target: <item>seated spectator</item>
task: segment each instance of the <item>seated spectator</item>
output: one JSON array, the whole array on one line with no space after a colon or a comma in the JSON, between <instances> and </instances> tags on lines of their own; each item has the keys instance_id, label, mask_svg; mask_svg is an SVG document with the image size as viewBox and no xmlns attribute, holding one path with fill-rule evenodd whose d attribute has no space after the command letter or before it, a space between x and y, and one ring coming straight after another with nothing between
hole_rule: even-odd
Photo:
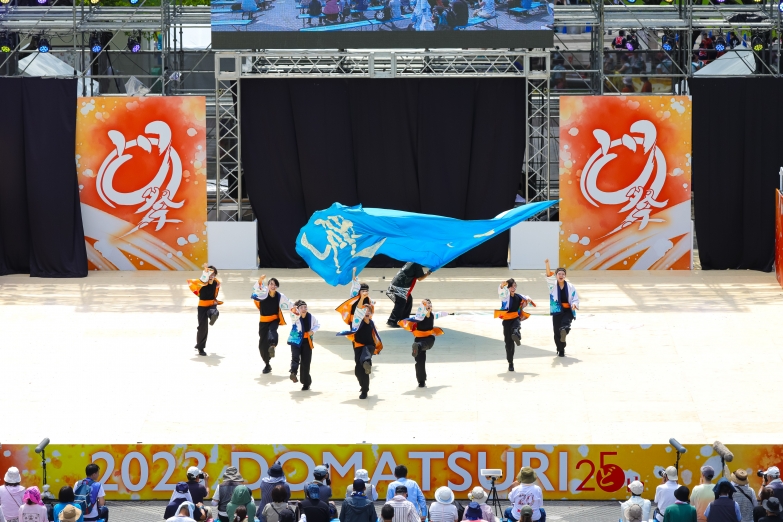
<instances>
[{"instance_id":1,"label":"seated spectator","mask_svg":"<svg viewBox=\"0 0 783 522\"><path fill-rule=\"evenodd\" d=\"M635 480L629 484L627 489L632 495L630 499L625 502L621 503L621 516L620 520L624 522L629 522L629 509L633 506L639 506L641 510L641 517L645 522L649 520L651 507L651 502L641 497L644 490L644 486L641 481Z\"/></svg>"},{"instance_id":2,"label":"seated spectator","mask_svg":"<svg viewBox=\"0 0 783 522\"><path fill-rule=\"evenodd\" d=\"M533 516L535 512L532 507L528 505L523 505L520 510L520 522L533 522ZM544 516L542 520L546 517Z\"/></svg>"},{"instance_id":3,"label":"seated spectator","mask_svg":"<svg viewBox=\"0 0 783 522\"><path fill-rule=\"evenodd\" d=\"M506 509L505 514L506 519L516 521L520 521L522 506L529 506L532 510L532 521L545 520L546 514L543 508L543 497L541 489L538 485L534 484L537 478L535 471L529 467L523 467L517 475L517 479L512 485L513 488L508 497L513 506Z\"/></svg>"},{"instance_id":4,"label":"seated spectator","mask_svg":"<svg viewBox=\"0 0 783 522\"><path fill-rule=\"evenodd\" d=\"M236 467L230 465L224 472L222 478L222 483L217 485L212 498L212 506L217 508L219 522L229 522L227 511L227 507L232 497L235 488L245 483L244 479L238 471Z\"/></svg>"},{"instance_id":5,"label":"seated spectator","mask_svg":"<svg viewBox=\"0 0 783 522\"><path fill-rule=\"evenodd\" d=\"M430 506L429 515L430 522L458 522L459 517L456 506L453 504L455 497L451 489L445 486L437 488L434 497L436 502Z\"/></svg>"},{"instance_id":6,"label":"seated spectator","mask_svg":"<svg viewBox=\"0 0 783 522\"><path fill-rule=\"evenodd\" d=\"M635 89L632 78L625 76L627 77L623 77L623 87L621 90L622 93L631 93L635 92Z\"/></svg>"},{"instance_id":7,"label":"seated spectator","mask_svg":"<svg viewBox=\"0 0 783 522\"><path fill-rule=\"evenodd\" d=\"M79 500L89 495L89 504L93 505L89 513L84 514L84 522L94 522L101 519L105 522L108 522L109 515L109 511L105 504L105 493L103 485L99 482L100 468L97 464L92 463L87 465L85 471L86 477L75 484L74 488L75 497ZM85 486L79 490L81 485Z\"/></svg>"},{"instance_id":8,"label":"seated spectator","mask_svg":"<svg viewBox=\"0 0 783 522\"><path fill-rule=\"evenodd\" d=\"M382 508L380 514L380 520L383 522L392 522L394 518L395 512L393 507L387 503Z\"/></svg>"},{"instance_id":9,"label":"seated spectator","mask_svg":"<svg viewBox=\"0 0 783 522\"><path fill-rule=\"evenodd\" d=\"M169 504L166 506L164 514L164 519L167 520L172 517L174 517L179 510L179 506L185 501L193 502L193 501L188 484L184 482L180 482L175 486L175 490L172 494Z\"/></svg>"},{"instance_id":10,"label":"seated spectator","mask_svg":"<svg viewBox=\"0 0 783 522\"><path fill-rule=\"evenodd\" d=\"M753 510L753 522L758 522L762 518L766 516L766 510L763 506L763 502L774 496L774 491L770 488L763 487L759 490L758 499L757 498L758 504Z\"/></svg>"},{"instance_id":11,"label":"seated spectator","mask_svg":"<svg viewBox=\"0 0 783 522\"><path fill-rule=\"evenodd\" d=\"M328 503L320 499L320 491L318 483L310 483L305 488L305 494L306 498L299 504L300 513L305 516L307 522L329 522L330 520Z\"/></svg>"},{"instance_id":12,"label":"seated spectator","mask_svg":"<svg viewBox=\"0 0 783 522\"><path fill-rule=\"evenodd\" d=\"M652 93L652 84L649 79L649 78L644 76L640 78L642 82L642 87L640 92L645 93Z\"/></svg>"},{"instance_id":13,"label":"seated spectator","mask_svg":"<svg viewBox=\"0 0 783 522\"><path fill-rule=\"evenodd\" d=\"M195 509L195 505L191 502L185 500L179 507L179 509L175 516L174 516L166 520L169 522L197 522L193 517Z\"/></svg>"},{"instance_id":14,"label":"seated spectator","mask_svg":"<svg viewBox=\"0 0 783 522\"><path fill-rule=\"evenodd\" d=\"M330 518L330 522L339 522L339 519L336 506L333 502L330 502L329 505Z\"/></svg>"},{"instance_id":15,"label":"seated spectator","mask_svg":"<svg viewBox=\"0 0 783 522\"><path fill-rule=\"evenodd\" d=\"M259 520L262 522L279 522L279 517L282 510L288 508L287 497L287 493L282 484L278 484L273 489L271 494L272 498L272 502L266 504L260 512Z\"/></svg>"},{"instance_id":16,"label":"seated spectator","mask_svg":"<svg viewBox=\"0 0 783 522\"><path fill-rule=\"evenodd\" d=\"M700 470L699 485L695 486L690 495L690 504L696 509L698 522L706 522L706 517L705 513L710 503L714 501L716 497L713 491L713 486L712 481L715 475L715 470L710 466L704 465Z\"/></svg>"},{"instance_id":17,"label":"seated spectator","mask_svg":"<svg viewBox=\"0 0 783 522\"><path fill-rule=\"evenodd\" d=\"M326 0L326 3L322 11L325 16L326 20L331 21L337 21L339 15L341 11L337 0Z\"/></svg>"},{"instance_id":18,"label":"seated spectator","mask_svg":"<svg viewBox=\"0 0 783 522\"><path fill-rule=\"evenodd\" d=\"M78 505L74 502L75 496L72 488L66 485L61 488L58 494L58 503L53 506L53 517L56 522L60 513L69 505L74 506L77 510L79 514L75 520L75 522L83 522L83 515Z\"/></svg>"},{"instance_id":19,"label":"seated spectator","mask_svg":"<svg viewBox=\"0 0 783 522\"><path fill-rule=\"evenodd\" d=\"M329 473L328 468L323 465L319 465L314 468L313 474L315 483L319 485L319 499L324 502L328 503L332 496L332 490L330 486Z\"/></svg>"},{"instance_id":20,"label":"seated spectator","mask_svg":"<svg viewBox=\"0 0 783 522\"><path fill-rule=\"evenodd\" d=\"M18 509L18 520L26 522L48 522L48 517L47 510L41 498L40 491L35 485L26 489L23 498L23 503Z\"/></svg>"},{"instance_id":21,"label":"seated spectator","mask_svg":"<svg viewBox=\"0 0 783 522\"><path fill-rule=\"evenodd\" d=\"M463 520L470 521L476 521L483 520L483 514L479 504L475 501L471 501L468 506L464 513Z\"/></svg>"},{"instance_id":22,"label":"seated spectator","mask_svg":"<svg viewBox=\"0 0 783 522\"><path fill-rule=\"evenodd\" d=\"M340 522L377 522L377 515L373 503L365 495L366 486L364 480L356 479L353 484L353 491L350 497L346 498L343 503L339 516Z\"/></svg>"},{"instance_id":23,"label":"seated spectator","mask_svg":"<svg viewBox=\"0 0 783 522\"><path fill-rule=\"evenodd\" d=\"M420 522L420 517L416 508L407 498L408 494L406 486L402 485L395 486L395 496L385 504L393 509L393 522Z\"/></svg>"},{"instance_id":24,"label":"seated spectator","mask_svg":"<svg viewBox=\"0 0 783 522\"><path fill-rule=\"evenodd\" d=\"M234 517L233 522L242 522L246 520L247 520L247 510L245 506L238 506L235 511L234 513Z\"/></svg>"},{"instance_id":25,"label":"seated spectator","mask_svg":"<svg viewBox=\"0 0 783 522\"><path fill-rule=\"evenodd\" d=\"M320 0L311 0L308 5L307 14L314 17L319 17L322 13L322 6Z\"/></svg>"},{"instance_id":26,"label":"seated spectator","mask_svg":"<svg viewBox=\"0 0 783 522\"><path fill-rule=\"evenodd\" d=\"M708 505L704 514L707 522L741 522L742 518L739 505L731 498L736 491L735 489L727 479L721 478L713 489L715 497L714 501Z\"/></svg>"},{"instance_id":27,"label":"seated spectator","mask_svg":"<svg viewBox=\"0 0 783 522\"><path fill-rule=\"evenodd\" d=\"M19 508L24 502L25 489L21 484L21 475L17 467L10 467L5 474L4 479L4 485L0 487L0 509L5 520L13 520L18 518L18 512Z\"/></svg>"},{"instance_id":28,"label":"seated spectator","mask_svg":"<svg viewBox=\"0 0 783 522\"><path fill-rule=\"evenodd\" d=\"M661 485L657 486L654 500L656 507L654 518L659 522L663 521L665 512L668 507L676 502L675 492L679 486L678 481L678 475L677 468L670 466L666 468ZM688 489L688 494L691 492Z\"/></svg>"},{"instance_id":29,"label":"seated spectator","mask_svg":"<svg viewBox=\"0 0 783 522\"><path fill-rule=\"evenodd\" d=\"M366 496L373 502L378 500L378 494L376 488L373 484L370 484L370 479L367 470L363 469L358 469L355 474L354 480L362 480L365 484L367 489ZM353 491L353 485L349 485L346 490L346 498L350 497ZM387 496L387 500L389 500L388 495Z\"/></svg>"},{"instance_id":30,"label":"seated spectator","mask_svg":"<svg viewBox=\"0 0 783 522\"><path fill-rule=\"evenodd\" d=\"M748 484L747 472L743 469L738 469L731 474L731 481L737 492L732 498L739 505L742 516L742 522L753 522L753 510L757 503L756 494Z\"/></svg>"},{"instance_id":31,"label":"seated spectator","mask_svg":"<svg viewBox=\"0 0 783 522\"><path fill-rule=\"evenodd\" d=\"M389 0L387 4L390 10L391 19L396 19L402 17L401 6L401 0Z\"/></svg>"},{"instance_id":32,"label":"seated spectator","mask_svg":"<svg viewBox=\"0 0 783 522\"><path fill-rule=\"evenodd\" d=\"M368 1L369 0L355 0L353 7L354 10L362 12L367 10L369 6Z\"/></svg>"},{"instance_id":33,"label":"seated spectator","mask_svg":"<svg viewBox=\"0 0 783 522\"><path fill-rule=\"evenodd\" d=\"M696 509L688 503L690 491L686 486L679 486L673 494L675 500L674 503L666 507L662 520L665 522L696 522Z\"/></svg>"},{"instance_id":34,"label":"seated spectator","mask_svg":"<svg viewBox=\"0 0 783 522\"><path fill-rule=\"evenodd\" d=\"M280 512L279 518L280 522L295 522L295 514L291 508L287 507Z\"/></svg>"},{"instance_id":35,"label":"seated spectator","mask_svg":"<svg viewBox=\"0 0 783 522\"><path fill-rule=\"evenodd\" d=\"M456 18L455 22L456 26L463 26L467 25L469 18L469 9L467 4L465 0L454 0L451 5Z\"/></svg>"},{"instance_id":36,"label":"seated spectator","mask_svg":"<svg viewBox=\"0 0 783 522\"><path fill-rule=\"evenodd\" d=\"M286 492L286 503L290 498L290 489L288 485L280 463L277 463L269 468L267 476L262 478L261 485L261 500L259 506L259 511L263 511L264 506L272 501L271 493L275 486L282 485Z\"/></svg>"},{"instance_id":37,"label":"seated spectator","mask_svg":"<svg viewBox=\"0 0 783 522\"><path fill-rule=\"evenodd\" d=\"M208 482L210 476L197 467L192 466L187 469L187 483L191 497L192 502L197 505L202 504L204 499L208 496L208 489L202 481Z\"/></svg>"},{"instance_id":38,"label":"seated spectator","mask_svg":"<svg viewBox=\"0 0 783 522\"><path fill-rule=\"evenodd\" d=\"M196 507L201 511L202 515L200 519L202 522L214 522L211 509L208 507L203 506L203 504Z\"/></svg>"},{"instance_id":39,"label":"seated spectator","mask_svg":"<svg viewBox=\"0 0 783 522\"><path fill-rule=\"evenodd\" d=\"M487 522L495 522L495 516L491 507L486 504L488 496L486 491L481 487L477 485L468 495L469 500L477 503L481 509L482 515L481 519Z\"/></svg>"},{"instance_id":40,"label":"seated spectator","mask_svg":"<svg viewBox=\"0 0 783 522\"><path fill-rule=\"evenodd\" d=\"M80 509L72 504L69 504L59 512L57 516L55 516L55 521L64 522L77 522L82 520L82 513Z\"/></svg>"},{"instance_id":41,"label":"seated spectator","mask_svg":"<svg viewBox=\"0 0 783 522\"><path fill-rule=\"evenodd\" d=\"M479 9L474 12L474 16L487 19L495 17L495 4L494 0L483 0L479 2Z\"/></svg>"},{"instance_id":42,"label":"seated spectator","mask_svg":"<svg viewBox=\"0 0 783 522\"><path fill-rule=\"evenodd\" d=\"M397 485L404 485L407 489L407 499L412 502L417 509L417 512L423 522L427 516L427 505L423 494L418 484L414 481L407 478L407 467L403 465L399 465L395 467L394 474L397 479L388 485L386 500L391 500L395 494Z\"/></svg>"},{"instance_id":43,"label":"seated spectator","mask_svg":"<svg viewBox=\"0 0 783 522\"><path fill-rule=\"evenodd\" d=\"M233 520L236 509L243 506L246 510L248 520L253 521L255 517L256 509L250 489L244 485L240 485L235 488L232 494L231 500L227 506L226 512L229 520Z\"/></svg>"},{"instance_id":44,"label":"seated spectator","mask_svg":"<svg viewBox=\"0 0 783 522\"><path fill-rule=\"evenodd\" d=\"M760 518L758 522L780 522L781 518L781 512L783 512L783 508L781 504L777 498L772 496L763 502L762 505L766 512L766 516Z\"/></svg>"},{"instance_id":45,"label":"seated spectator","mask_svg":"<svg viewBox=\"0 0 783 522\"><path fill-rule=\"evenodd\" d=\"M632 504L624 513L624 518L626 522L647 522L647 520L643 518L643 514L642 507L637 504Z\"/></svg>"}]
</instances>

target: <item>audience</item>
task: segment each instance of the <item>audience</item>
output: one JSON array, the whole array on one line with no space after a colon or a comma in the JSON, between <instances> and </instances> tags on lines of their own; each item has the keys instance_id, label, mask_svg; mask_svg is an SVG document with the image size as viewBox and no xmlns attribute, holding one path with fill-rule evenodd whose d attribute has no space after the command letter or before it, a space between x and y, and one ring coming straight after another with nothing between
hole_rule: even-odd
<instances>
[{"instance_id":1,"label":"audience","mask_svg":"<svg viewBox=\"0 0 783 522\"><path fill-rule=\"evenodd\" d=\"M66 485L61 488L58 494L58 503L53 506L53 520L58 520L59 515L69 505L77 508L78 514L76 517L75 522L83 522L83 516L81 511L75 501L74 491L71 487Z\"/></svg>"},{"instance_id":2,"label":"audience","mask_svg":"<svg viewBox=\"0 0 783 522\"><path fill-rule=\"evenodd\" d=\"M261 498L259 506L259 511L263 511L264 508L268 503L272 502L272 497L271 493L275 486L282 485L286 492L286 501L290 500L290 489L285 477L282 467L280 463L276 463L269 468L267 476L262 479L261 484Z\"/></svg>"},{"instance_id":3,"label":"audience","mask_svg":"<svg viewBox=\"0 0 783 522\"><path fill-rule=\"evenodd\" d=\"M760 518L758 522L780 522L781 518L781 513L783 509L779 500L775 496L771 496L771 497L763 501L762 506L766 512L766 515Z\"/></svg>"},{"instance_id":4,"label":"audience","mask_svg":"<svg viewBox=\"0 0 783 522\"><path fill-rule=\"evenodd\" d=\"M739 506L742 517L742 522L753 522L753 510L757 504L756 494L748 484L747 472L743 469L736 469L731 475L731 482L737 492L732 498Z\"/></svg>"},{"instance_id":5,"label":"audience","mask_svg":"<svg viewBox=\"0 0 783 522\"><path fill-rule=\"evenodd\" d=\"M469 9L467 4L465 0L455 0L451 3L452 9L455 15L455 20L456 26L463 26L467 25L469 18Z\"/></svg>"},{"instance_id":6,"label":"audience","mask_svg":"<svg viewBox=\"0 0 783 522\"><path fill-rule=\"evenodd\" d=\"M495 4L494 0L481 0L479 3L479 9L474 12L474 16L489 19L495 17Z\"/></svg>"},{"instance_id":7,"label":"audience","mask_svg":"<svg viewBox=\"0 0 783 522\"><path fill-rule=\"evenodd\" d=\"M337 21L340 13L341 12L338 0L327 0L322 12L325 16L326 20L333 22Z\"/></svg>"},{"instance_id":8,"label":"audience","mask_svg":"<svg viewBox=\"0 0 783 522\"><path fill-rule=\"evenodd\" d=\"M463 520L470 521L476 521L483 520L483 514L479 504L472 500L469 504L467 509L465 510Z\"/></svg>"},{"instance_id":9,"label":"audience","mask_svg":"<svg viewBox=\"0 0 783 522\"><path fill-rule=\"evenodd\" d=\"M541 488L535 484L537 477L535 471L531 468L526 466L520 469L516 479L512 484L512 489L509 494L508 499L513 505L505 510L505 517L510 521L520 521L521 513L523 506L529 506L532 510L532 521L545 520L546 515L543 505L543 496Z\"/></svg>"},{"instance_id":10,"label":"audience","mask_svg":"<svg viewBox=\"0 0 783 522\"><path fill-rule=\"evenodd\" d=\"M700 470L700 474L699 485L695 486L692 491L690 497L690 504L696 509L698 522L706 522L707 519L705 513L709 504L716 499L713 489L712 481L715 475L715 470L710 466L704 465Z\"/></svg>"},{"instance_id":11,"label":"audience","mask_svg":"<svg viewBox=\"0 0 783 522\"><path fill-rule=\"evenodd\" d=\"M360 479L355 479L353 485L353 490L350 497L347 497L344 501L339 516L340 522L377 522L377 517L373 503L365 495L366 486L364 481Z\"/></svg>"},{"instance_id":12,"label":"audience","mask_svg":"<svg viewBox=\"0 0 783 522\"><path fill-rule=\"evenodd\" d=\"M319 485L319 499L324 502L328 503L332 496L332 490L330 486L329 475L329 471L327 467L323 465L319 465L314 468L313 474L315 483Z\"/></svg>"},{"instance_id":13,"label":"audience","mask_svg":"<svg viewBox=\"0 0 783 522\"><path fill-rule=\"evenodd\" d=\"M481 519L487 522L495 522L495 515L491 507L486 504L488 496L486 492L482 487L478 486L473 489L468 495L468 499L478 504L482 513Z\"/></svg>"},{"instance_id":14,"label":"audience","mask_svg":"<svg viewBox=\"0 0 783 522\"><path fill-rule=\"evenodd\" d=\"M39 487L33 486L26 489L23 498L23 503L18 509L18 518L20 522L48 522L47 510L41 498Z\"/></svg>"},{"instance_id":15,"label":"audience","mask_svg":"<svg viewBox=\"0 0 783 522\"><path fill-rule=\"evenodd\" d=\"M777 466L771 466L764 474L762 478L763 479L763 483L762 487L770 487L773 491L773 495L778 499L779 503L783 503L783 482L780 478L780 472Z\"/></svg>"},{"instance_id":16,"label":"audience","mask_svg":"<svg viewBox=\"0 0 783 522\"><path fill-rule=\"evenodd\" d=\"M708 505L705 512L705 517L708 522L741 522L742 518L739 505L731 498L736 491L730 482L726 478L721 478L713 489L715 500Z\"/></svg>"},{"instance_id":17,"label":"audience","mask_svg":"<svg viewBox=\"0 0 783 522\"><path fill-rule=\"evenodd\" d=\"M632 494L631 498L621 504L621 516L620 520L624 522L630 522L631 517L629 510L634 506L638 506L640 510L640 516L645 522L649 521L651 506L651 502L641 497L644 490L644 486L641 481L635 480L628 485L627 489Z\"/></svg>"},{"instance_id":18,"label":"audience","mask_svg":"<svg viewBox=\"0 0 783 522\"><path fill-rule=\"evenodd\" d=\"M237 508L242 507L246 508L247 517L251 522L255 519L256 508L250 489L244 485L238 485L233 491L231 499L226 508L227 517L229 520L233 520Z\"/></svg>"},{"instance_id":19,"label":"audience","mask_svg":"<svg viewBox=\"0 0 783 522\"><path fill-rule=\"evenodd\" d=\"M677 469L673 466L668 466L665 471L662 484L657 486L654 501L656 505L655 518L657 521L662 522L667 508L676 502L675 492L680 486L677 481L678 477ZM688 489L687 494L691 493Z\"/></svg>"},{"instance_id":20,"label":"audience","mask_svg":"<svg viewBox=\"0 0 783 522\"><path fill-rule=\"evenodd\" d=\"M279 517L281 512L288 507L286 490L280 483L272 489L272 502L266 504L260 512L259 518L260 522L279 522Z\"/></svg>"},{"instance_id":21,"label":"audience","mask_svg":"<svg viewBox=\"0 0 783 522\"><path fill-rule=\"evenodd\" d=\"M389 501L395 496L396 487L401 484L407 488L407 497L415 506L422 522L426 521L427 515L427 506L425 498L418 484L414 481L407 478L408 471L406 466L402 465L397 465L394 472L396 480L389 484L387 491L386 500Z\"/></svg>"},{"instance_id":22,"label":"audience","mask_svg":"<svg viewBox=\"0 0 783 522\"><path fill-rule=\"evenodd\" d=\"M395 489L395 496L384 505L389 506L393 509L393 522L420 522L420 517L416 508L407 498L408 496L407 487L403 485L398 485Z\"/></svg>"},{"instance_id":23,"label":"audience","mask_svg":"<svg viewBox=\"0 0 783 522\"><path fill-rule=\"evenodd\" d=\"M202 504L204 499L208 496L208 487L202 484L202 479L207 482L210 476L197 467L192 466L187 469L187 483L193 504Z\"/></svg>"},{"instance_id":24,"label":"audience","mask_svg":"<svg viewBox=\"0 0 783 522\"><path fill-rule=\"evenodd\" d=\"M520 522L532 522L534 514L536 513L530 505L523 505L520 510ZM545 516L541 517L545 519Z\"/></svg>"},{"instance_id":25,"label":"audience","mask_svg":"<svg viewBox=\"0 0 783 522\"><path fill-rule=\"evenodd\" d=\"M224 472L222 478L222 483L217 485L212 500L212 506L217 508L219 522L230 522L227 512L227 507L232 498L234 490L239 486L244 484L244 479L238 471L236 467L230 465Z\"/></svg>"},{"instance_id":26,"label":"audience","mask_svg":"<svg viewBox=\"0 0 783 522\"><path fill-rule=\"evenodd\" d=\"M633 504L626 510L623 516L626 522L647 522L647 519L643 519L643 511L641 506L637 504Z\"/></svg>"},{"instance_id":27,"label":"audience","mask_svg":"<svg viewBox=\"0 0 783 522\"><path fill-rule=\"evenodd\" d=\"M378 494L375 485L370 484L370 480L368 472L366 469L360 469L356 471L354 479L355 480L359 479L366 483L367 491L367 497L373 502L378 500ZM353 486L349 485L346 490L346 498L351 496L353 490Z\"/></svg>"},{"instance_id":28,"label":"audience","mask_svg":"<svg viewBox=\"0 0 783 522\"><path fill-rule=\"evenodd\" d=\"M18 518L18 512L19 508L24 502L25 489L21 484L21 475L17 467L10 467L5 474L4 479L4 485L0 487L0 508L3 516L6 520Z\"/></svg>"},{"instance_id":29,"label":"audience","mask_svg":"<svg viewBox=\"0 0 783 522\"><path fill-rule=\"evenodd\" d=\"M82 522L82 514L81 510L77 507L71 504L69 504L64 508L55 516L55 520L61 522Z\"/></svg>"},{"instance_id":30,"label":"audience","mask_svg":"<svg viewBox=\"0 0 783 522\"><path fill-rule=\"evenodd\" d=\"M774 492L771 488L763 487L759 491L758 500L758 504L753 510L753 522L758 522L762 518L766 516L767 512L763 506L763 502L774 496L773 494Z\"/></svg>"},{"instance_id":31,"label":"audience","mask_svg":"<svg viewBox=\"0 0 783 522\"><path fill-rule=\"evenodd\" d=\"M168 520L169 518L174 517L179 510L179 506L185 501L195 502L193 500L187 483L181 482L176 485L169 503L165 508L164 519Z\"/></svg>"},{"instance_id":32,"label":"audience","mask_svg":"<svg viewBox=\"0 0 783 522\"><path fill-rule=\"evenodd\" d=\"M105 493L103 485L99 482L100 467L93 463L87 465L85 471L86 477L76 483L74 487L75 499L78 502L86 501L86 505L91 507L88 513L84 514L84 522L95 522L100 519L106 522L108 522L109 514L108 508L105 505Z\"/></svg>"},{"instance_id":33,"label":"audience","mask_svg":"<svg viewBox=\"0 0 783 522\"><path fill-rule=\"evenodd\" d=\"M688 503L690 491L687 486L680 486L675 489L673 494L674 502L666 507L664 513L662 520L665 522L696 522L697 518L696 509ZM658 509L661 509L659 504ZM662 486L658 486L660 489Z\"/></svg>"},{"instance_id":34,"label":"audience","mask_svg":"<svg viewBox=\"0 0 783 522\"><path fill-rule=\"evenodd\" d=\"M308 484L305 488L305 499L299 503L299 512L305 516L307 522L329 522L331 518L329 511L329 504L320 498L321 491L319 487L321 484L315 482Z\"/></svg>"},{"instance_id":35,"label":"audience","mask_svg":"<svg viewBox=\"0 0 783 522\"><path fill-rule=\"evenodd\" d=\"M458 522L459 518L457 508L453 503L455 499L454 494L451 489L445 486L440 486L435 492L434 496L435 502L431 504L429 511L429 518L430 522Z\"/></svg>"},{"instance_id":36,"label":"audience","mask_svg":"<svg viewBox=\"0 0 783 522\"><path fill-rule=\"evenodd\" d=\"M390 504L386 503L382 508L380 514L380 521L385 522L391 522L394 520L395 512L394 508ZM418 517L417 518L418 521Z\"/></svg>"},{"instance_id":37,"label":"audience","mask_svg":"<svg viewBox=\"0 0 783 522\"><path fill-rule=\"evenodd\" d=\"M184 501L179 507L179 509L175 516L174 516L166 520L169 522L197 522L193 517L194 516L195 506L192 502L188 501Z\"/></svg>"}]
</instances>

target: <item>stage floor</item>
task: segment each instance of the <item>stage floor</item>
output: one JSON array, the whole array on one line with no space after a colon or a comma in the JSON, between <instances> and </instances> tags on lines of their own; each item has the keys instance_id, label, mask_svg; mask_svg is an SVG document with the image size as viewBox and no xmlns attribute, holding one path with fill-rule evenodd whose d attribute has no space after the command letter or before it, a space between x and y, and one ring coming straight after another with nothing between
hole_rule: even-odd
<instances>
[{"instance_id":1,"label":"stage floor","mask_svg":"<svg viewBox=\"0 0 783 522\"><path fill-rule=\"evenodd\" d=\"M359 400L359 387L353 374L353 350L345 339L334 335L345 328L334 308L348 297L346 287L331 288L309 270L221 271L223 304L219 321L209 330L208 357L195 356L196 300L184 282L195 273L92 272L87 279L49 280L10 275L0 278L0 297L3 326L0 352L3 398L0 405L3 443L35 443L46 436L54 443L538 443L664 443L673 436L683 443L778 443L783 435L783 413L778 406L776 392L783 367L780 319L783 315L783 292L772 274L753 272L575 272L568 275L581 295L581 310L568 341L567 358L556 358L543 271L511 271L504 269L442 269L415 287L415 298L431 297L435 309L458 312L436 323L446 331L428 354L428 388L417 389L409 332L384 326L393 304L380 292L397 270L369 269L362 274L378 304L376 319L386 349L375 358L369 400ZM258 313L250 298L253 283L261 272L279 278L282 292L294 299L305 299L323 327L315 337L312 391L304 392L288 378L290 352L286 344L279 345L271 374L264 376L257 347ZM507 372L500 320L492 319L498 283L512 275L539 306L522 326L522 346L517 348L516 373ZM80 396L95 406L95 418L88 422L78 416ZM281 327L282 344L290 327Z\"/></svg>"}]
</instances>

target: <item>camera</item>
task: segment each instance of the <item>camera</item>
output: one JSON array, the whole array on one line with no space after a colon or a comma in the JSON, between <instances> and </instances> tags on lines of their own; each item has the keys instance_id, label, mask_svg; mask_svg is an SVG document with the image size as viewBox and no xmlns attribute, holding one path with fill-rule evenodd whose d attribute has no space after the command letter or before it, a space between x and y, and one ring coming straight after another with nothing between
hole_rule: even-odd
<instances>
[{"instance_id":1,"label":"camera","mask_svg":"<svg viewBox=\"0 0 783 522\"><path fill-rule=\"evenodd\" d=\"M203 480L204 478L205 480L205 473L202 471L203 472L199 473L198 478Z\"/></svg>"},{"instance_id":2,"label":"camera","mask_svg":"<svg viewBox=\"0 0 783 522\"><path fill-rule=\"evenodd\" d=\"M759 470L756 473L757 477L758 477L762 478L766 476L766 475L765 471Z\"/></svg>"},{"instance_id":3,"label":"camera","mask_svg":"<svg viewBox=\"0 0 783 522\"><path fill-rule=\"evenodd\" d=\"M488 478L492 480L497 480L501 478L503 473L501 469L480 469L480 475Z\"/></svg>"},{"instance_id":4,"label":"camera","mask_svg":"<svg viewBox=\"0 0 783 522\"><path fill-rule=\"evenodd\" d=\"M657 473L658 477L663 478L665 475L665 470L663 469L661 469L657 471Z\"/></svg>"}]
</instances>

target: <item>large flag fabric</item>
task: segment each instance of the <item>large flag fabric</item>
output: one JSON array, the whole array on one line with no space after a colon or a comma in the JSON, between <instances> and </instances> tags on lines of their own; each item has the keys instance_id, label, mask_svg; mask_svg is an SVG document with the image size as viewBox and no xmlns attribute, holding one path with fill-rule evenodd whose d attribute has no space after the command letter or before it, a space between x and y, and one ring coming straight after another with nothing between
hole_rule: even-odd
<instances>
[{"instance_id":1,"label":"large flag fabric","mask_svg":"<svg viewBox=\"0 0 783 522\"><path fill-rule=\"evenodd\" d=\"M436 270L462 254L518 223L536 215L558 202L546 201L521 206L504 212L492 219L468 221L439 216L375 208L364 208L360 205L351 207L335 203L328 209L315 212L300 232L296 240L296 252L330 285L348 284L351 280L353 269L360 272L375 254L383 254L403 262L416 262L432 270Z\"/></svg>"}]
</instances>

